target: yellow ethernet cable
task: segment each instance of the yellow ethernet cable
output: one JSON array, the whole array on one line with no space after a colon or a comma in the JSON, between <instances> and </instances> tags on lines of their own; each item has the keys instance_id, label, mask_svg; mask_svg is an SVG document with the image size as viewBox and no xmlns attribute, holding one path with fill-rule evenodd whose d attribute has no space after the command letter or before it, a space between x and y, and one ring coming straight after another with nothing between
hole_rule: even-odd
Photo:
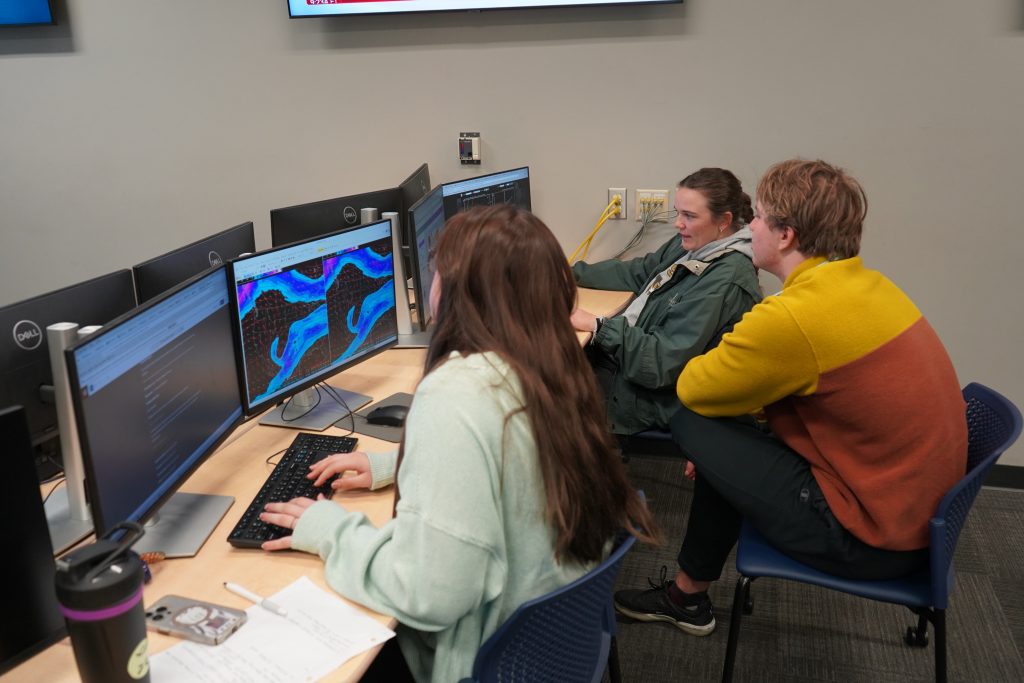
<instances>
[{"instance_id":1,"label":"yellow ethernet cable","mask_svg":"<svg viewBox=\"0 0 1024 683\"><path fill-rule=\"evenodd\" d=\"M597 233L607 220L612 216L617 214L621 205L621 197L616 194L612 201L606 206L595 227L581 243L569 258L568 260L570 264L574 262L581 249L583 252L579 259L584 259L589 251L590 244Z\"/></svg>"}]
</instances>

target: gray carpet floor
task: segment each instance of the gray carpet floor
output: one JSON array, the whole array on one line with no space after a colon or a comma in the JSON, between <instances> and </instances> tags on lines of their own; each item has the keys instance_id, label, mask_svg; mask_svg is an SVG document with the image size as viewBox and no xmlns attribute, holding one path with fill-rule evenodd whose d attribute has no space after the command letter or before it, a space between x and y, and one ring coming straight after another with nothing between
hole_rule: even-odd
<instances>
[{"instance_id":1,"label":"gray carpet floor","mask_svg":"<svg viewBox=\"0 0 1024 683\"><path fill-rule=\"evenodd\" d=\"M922 649L907 647L902 640L906 627L916 623L916 616L904 607L878 603L798 583L762 578L753 583L754 612L744 617L733 681L863 682L934 681L933 646ZM949 680L979 682L1024 681L1024 491L984 488L979 494L959 542L955 562L957 582L947 613ZM728 634L736 573L732 557L722 578L710 588L718 626L712 635L698 639L663 623L620 622L618 638L623 681L720 681ZM628 464L635 487L643 489L667 539L663 548L638 545L626 556L618 580L618 588L647 587L648 576L656 580L663 564L672 575L689 507L692 484L683 477L680 461L633 457Z\"/></svg>"}]
</instances>

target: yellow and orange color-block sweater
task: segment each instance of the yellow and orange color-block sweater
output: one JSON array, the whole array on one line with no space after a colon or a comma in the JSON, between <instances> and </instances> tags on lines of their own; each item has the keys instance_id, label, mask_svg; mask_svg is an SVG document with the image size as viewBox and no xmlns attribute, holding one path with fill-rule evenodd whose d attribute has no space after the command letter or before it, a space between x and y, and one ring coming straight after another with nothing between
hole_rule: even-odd
<instances>
[{"instance_id":1,"label":"yellow and orange color-block sweater","mask_svg":"<svg viewBox=\"0 0 1024 683\"><path fill-rule=\"evenodd\" d=\"M796 268L786 280L782 292L753 307L713 351L689 361L678 379L677 393L685 406L708 417L736 416L763 410L775 435L808 461L836 519L852 534L869 545L892 550L913 550L928 545L927 524L943 494L965 473L967 445L965 407L953 365L934 330L910 299L884 275L864 267L859 257L835 261L812 257Z\"/></svg>"}]
</instances>

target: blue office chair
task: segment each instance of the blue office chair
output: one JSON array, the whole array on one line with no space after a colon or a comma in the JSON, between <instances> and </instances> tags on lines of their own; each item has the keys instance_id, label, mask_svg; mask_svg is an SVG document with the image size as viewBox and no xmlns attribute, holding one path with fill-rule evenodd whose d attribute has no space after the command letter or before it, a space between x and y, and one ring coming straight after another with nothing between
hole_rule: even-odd
<instances>
[{"instance_id":1,"label":"blue office chair","mask_svg":"<svg viewBox=\"0 0 1024 683\"><path fill-rule=\"evenodd\" d=\"M621 681L615 637L616 627L612 598L613 585L623 557L636 541L635 537L627 534L607 559L581 578L548 594L524 603L508 619L481 647L475 660L471 678L463 679L462 683L520 682L541 683L596 683L600 681L607 665L612 683Z\"/></svg>"},{"instance_id":2,"label":"blue office chair","mask_svg":"<svg viewBox=\"0 0 1024 683\"><path fill-rule=\"evenodd\" d=\"M671 431L654 428L628 435L620 435L618 438L624 461L628 462L631 456L646 456L667 457L685 459L680 448L674 440Z\"/></svg>"},{"instance_id":3,"label":"blue office chair","mask_svg":"<svg viewBox=\"0 0 1024 683\"><path fill-rule=\"evenodd\" d=\"M874 581L845 579L824 573L791 559L772 547L752 526L744 522L737 548L737 569L740 575L736 585L728 643L722 681L731 682L742 616L751 613L750 585L756 577L774 577L807 583L879 601L905 605L919 617L917 627L908 627L905 640L908 645L923 647L927 645L927 630L929 620L935 628L935 680L942 683L946 682L946 627L945 612L954 581L952 562L957 540L971 506L991 467L1004 451L1011 446L1021 433L1022 419L1020 411L1005 397L979 384L972 383L962 391L967 405L968 443L967 473L942 499L930 523L930 565L914 574L894 580Z\"/></svg>"}]
</instances>

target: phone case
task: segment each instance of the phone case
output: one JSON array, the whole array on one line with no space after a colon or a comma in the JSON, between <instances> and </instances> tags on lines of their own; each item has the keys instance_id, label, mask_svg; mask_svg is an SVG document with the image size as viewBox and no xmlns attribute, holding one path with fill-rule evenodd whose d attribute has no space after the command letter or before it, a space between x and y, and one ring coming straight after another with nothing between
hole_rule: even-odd
<instances>
[{"instance_id":1,"label":"phone case","mask_svg":"<svg viewBox=\"0 0 1024 683\"><path fill-rule=\"evenodd\" d=\"M144 611L148 627L160 633L176 636L202 643L216 645L222 642L245 623L247 616L244 611L195 599L174 595L166 595Z\"/></svg>"}]
</instances>

